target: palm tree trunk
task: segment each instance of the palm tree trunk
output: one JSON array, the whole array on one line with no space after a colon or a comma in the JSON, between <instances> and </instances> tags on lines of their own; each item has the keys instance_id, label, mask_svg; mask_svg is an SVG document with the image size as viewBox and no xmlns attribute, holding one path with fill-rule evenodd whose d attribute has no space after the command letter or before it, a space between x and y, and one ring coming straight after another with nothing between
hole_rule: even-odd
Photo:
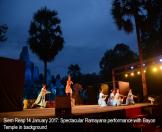
<instances>
[{"instance_id":1,"label":"palm tree trunk","mask_svg":"<svg viewBox=\"0 0 162 132\"><path fill-rule=\"evenodd\" d=\"M47 79L46 81L47 77L47 61L44 61L44 82L46 85Z\"/></svg>"},{"instance_id":2,"label":"palm tree trunk","mask_svg":"<svg viewBox=\"0 0 162 132\"><path fill-rule=\"evenodd\" d=\"M138 27L138 15L135 15L135 20L136 32L137 40L139 55L139 61L141 73L142 81L143 92L143 96L144 98L148 95L148 91L146 83L146 77L144 72L143 63L142 49L141 44L141 40L140 31Z\"/></svg>"}]
</instances>

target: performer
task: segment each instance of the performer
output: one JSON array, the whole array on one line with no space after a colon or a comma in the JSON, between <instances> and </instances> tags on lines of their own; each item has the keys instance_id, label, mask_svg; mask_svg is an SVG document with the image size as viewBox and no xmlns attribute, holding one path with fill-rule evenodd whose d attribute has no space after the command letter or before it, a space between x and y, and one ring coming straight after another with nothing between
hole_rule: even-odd
<instances>
[{"instance_id":1,"label":"performer","mask_svg":"<svg viewBox=\"0 0 162 132\"><path fill-rule=\"evenodd\" d=\"M151 103L152 104L154 104L155 100L155 98L149 96L148 99Z\"/></svg>"},{"instance_id":2,"label":"performer","mask_svg":"<svg viewBox=\"0 0 162 132\"><path fill-rule=\"evenodd\" d=\"M71 85L74 83L71 81L71 77L72 76L68 75L68 78L65 91L66 95L69 96L69 94L71 98L72 96L72 92Z\"/></svg>"},{"instance_id":3,"label":"performer","mask_svg":"<svg viewBox=\"0 0 162 132\"><path fill-rule=\"evenodd\" d=\"M107 103L108 105L115 106L116 105L116 101L114 100L115 96L115 91L116 93L115 89L112 89L110 95L110 96Z\"/></svg>"},{"instance_id":4,"label":"performer","mask_svg":"<svg viewBox=\"0 0 162 132\"><path fill-rule=\"evenodd\" d=\"M46 85L47 84L43 84L43 86L36 100L32 106L32 108L37 105L41 106L41 108L46 107L45 95L48 93L52 93L48 91L47 92Z\"/></svg>"},{"instance_id":5,"label":"performer","mask_svg":"<svg viewBox=\"0 0 162 132\"><path fill-rule=\"evenodd\" d=\"M73 87L74 91L73 97L75 100L75 105L79 105L82 104L82 100L80 94L81 89L82 91L82 85L78 83L75 83Z\"/></svg>"},{"instance_id":6,"label":"performer","mask_svg":"<svg viewBox=\"0 0 162 132\"><path fill-rule=\"evenodd\" d=\"M100 90L98 102L99 106L103 107L106 106L107 106L106 101L105 102L107 95L103 94L102 90Z\"/></svg>"},{"instance_id":7,"label":"performer","mask_svg":"<svg viewBox=\"0 0 162 132\"><path fill-rule=\"evenodd\" d=\"M118 88L114 97L114 105L117 106L121 105L123 102L123 100L125 96L120 94L120 90Z\"/></svg>"},{"instance_id":8,"label":"performer","mask_svg":"<svg viewBox=\"0 0 162 132\"><path fill-rule=\"evenodd\" d=\"M126 105L135 104L134 98L136 98L138 97L132 94L132 89L130 89L127 96L126 101Z\"/></svg>"}]
</instances>

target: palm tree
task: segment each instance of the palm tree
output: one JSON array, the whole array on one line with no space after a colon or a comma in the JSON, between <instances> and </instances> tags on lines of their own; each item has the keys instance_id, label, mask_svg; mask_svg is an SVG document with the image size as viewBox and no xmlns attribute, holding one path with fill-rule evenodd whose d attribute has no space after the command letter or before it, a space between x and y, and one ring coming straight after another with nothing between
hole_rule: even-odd
<instances>
[{"instance_id":1,"label":"palm tree","mask_svg":"<svg viewBox=\"0 0 162 132\"><path fill-rule=\"evenodd\" d=\"M7 39L5 35L5 33L6 33L8 28L7 25L3 24L4 25L0 25L0 42L8 40Z\"/></svg>"},{"instance_id":2,"label":"palm tree","mask_svg":"<svg viewBox=\"0 0 162 132\"><path fill-rule=\"evenodd\" d=\"M61 29L60 24L61 21L60 20L57 16L58 15L56 11L51 11L45 7L43 8L42 8L35 13L32 21L30 25L28 42L30 48L39 58L41 60L44 62L44 83L46 83L46 82L47 62L51 62L62 48L63 48L64 39L63 38Z\"/></svg>"},{"instance_id":3,"label":"palm tree","mask_svg":"<svg viewBox=\"0 0 162 132\"><path fill-rule=\"evenodd\" d=\"M153 29L148 31L150 32L143 32L142 35L142 39L143 53L143 57L147 59L150 58L154 58L152 57L158 56L162 54L162 44L161 46L162 40L161 36L162 32L162 2L161 0L157 0L151 5L153 5L152 7L153 11L151 12L154 12L150 14L153 15L149 18L152 20L155 20L152 23L153 26L151 26L152 28L150 29Z\"/></svg>"},{"instance_id":4,"label":"palm tree","mask_svg":"<svg viewBox=\"0 0 162 132\"><path fill-rule=\"evenodd\" d=\"M115 21L115 23L119 29L119 30L123 30L127 32L128 33L132 32L134 30L133 27L135 27L136 31L137 42L138 46L139 56L139 62L141 70L142 71L143 71L143 58L142 53L141 38L141 34L143 31L152 30L152 24L154 21L155 20L153 16L156 14L153 8L153 3L156 1L148 0L115 0L113 1L112 10L112 14ZM144 72L141 72L142 74L141 73L142 78L143 94L144 98L146 95L147 97L148 91L146 84L146 78Z\"/></svg>"}]
</instances>

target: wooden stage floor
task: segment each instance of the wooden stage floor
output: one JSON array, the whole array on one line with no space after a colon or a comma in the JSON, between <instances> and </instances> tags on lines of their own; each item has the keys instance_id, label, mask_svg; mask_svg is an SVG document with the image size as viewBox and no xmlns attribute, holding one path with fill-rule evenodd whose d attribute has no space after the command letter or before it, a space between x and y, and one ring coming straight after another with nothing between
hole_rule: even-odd
<instances>
[{"instance_id":1,"label":"wooden stage floor","mask_svg":"<svg viewBox=\"0 0 162 132\"><path fill-rule=\"evenodd\" d=\"M119 130L118 129L126 131L125 130L129 131L135 128L129 123L130 124L120 123L109 123L89 123L89 121L94 120L101 121L99 120L120 119L126 119L125 112L128 109L135 111L141 109L145 110L153 107L155 106L148 103L137 103L134 105L110 106L101 107L98 105L81 105L72 107L72 114L65 116L61 117L55 116L55 109L53 108L44 108L24 109L23 111L9 112L4 112L0 113L0 129L1 127L4 131L4 125L14 126L15 125L35 126L40 126L44 127L47 126L48 130L60 129L65 128L76 128L82 130L81 127L84 130L98 131L102 128L117 130ZM41 122L35 123L27 122L28 119L42 121L48 121L43 123ZM78 121L82 121L83 119L83 123L75 123L69 122L74 120ZM24 121L24 123L18 124L20 123L16 124L15 118L17 120ZM153 126L152 129L156 129L156 123L155 126L152 122ZM58 122L55 122L55 118L56 119L58 119ZM68 121L69 123L64 123L64 121ZM86 119L88 119L88 123L87 124ZM50 121L54 121L54 122L51 123ZM150 131L150 127L148 127L149 129Z\"/></svg>"},{"instance_id":2,"label":"wooden stage floor","mask_svg":"<svg viewBox=\"0 0 162 132\"><path fill-rule=\"evenodd\" d=\"M146 107L153 106L149 103L138 103L134 105L130 105L114 106L109 106L101 107L97 105L81 105L72 107L72 115L80 115L93 114L109 112L120 110L128 109L129 108ZM33 109L24 109L23 111L9 112L4 112L0 113L0 122L3 118L12 117L24 117L22 118L32 117L43 118L54 117L55 115L55 109L53 108L35 108Z\"/></svg>"}]
</instances>

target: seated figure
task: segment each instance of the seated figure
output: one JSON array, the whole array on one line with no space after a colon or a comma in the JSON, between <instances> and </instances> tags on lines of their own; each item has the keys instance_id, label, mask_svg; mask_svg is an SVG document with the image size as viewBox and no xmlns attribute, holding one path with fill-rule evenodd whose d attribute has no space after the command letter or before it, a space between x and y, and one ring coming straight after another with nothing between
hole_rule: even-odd
<instances>
[{"instance_id":1,"label":"seated figure","mask_svg":"<svg viewBox=\"0 0 162 132\"><path fill-rule=\"evenodd\" d=\"M99 94L99 97L98 102L99 106L103 107L106 106L107 106L106 101L105 102L107 95L103 94L102 89Z\"/></svg>"},{"instance_id":2,"label":"seated figure","mask_svg":"<svg viewBox=\"0 0 162 132\"><path fill-rule=\"evenodd\" d=\"M148 100L152 103L150 104L154 104L155 100L156 99L152 97L148 97Z\"/></svg>"},{"instance_id":3,"label":"seated figure","mask_svg":"<svg viewBox=\"0 0 162 132\"><path fill-rule=\"evenodd\" d=\"M138 97L132 94L132 90L130 89L127 96L126 101L126 105L136 104L135 103L134 98L136 98Z\"/></svg>"},{"instance_id":4,"label":"seated figure","mask_svg":"<svg viewBox=\"0 0 162 132\"><path fill-rule=\"evenodd\" d=\"M113 106L117 105L116 104L115 95L115 89L113 89L112 91L111 89L110 98L109 96L107 104Z\"/></svg>"},{"instance_id":5,"label":"seated figure","mask_svg":"<svg viewBox=\"0 0 162 132\"><path fill-rule=\"evenodd\" d=\"M123 102L123 100L125 96L120 94L120 92L118 88L114 97L114 101L113 105L118 106L122 104Z\"/></svg>"}]
</instances>

